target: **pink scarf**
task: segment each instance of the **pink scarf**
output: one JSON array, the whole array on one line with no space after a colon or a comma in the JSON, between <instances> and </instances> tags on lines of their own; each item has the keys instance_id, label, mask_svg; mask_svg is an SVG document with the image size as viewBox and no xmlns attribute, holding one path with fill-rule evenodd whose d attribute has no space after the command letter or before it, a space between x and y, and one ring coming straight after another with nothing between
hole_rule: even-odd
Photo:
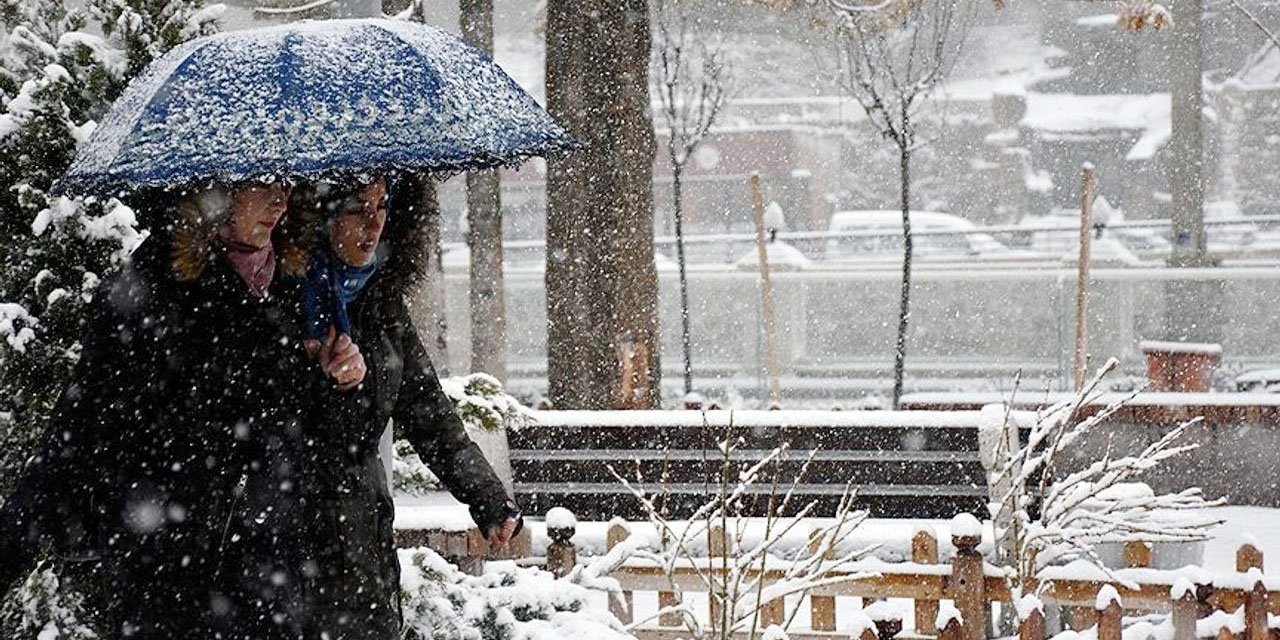
<instances>
[{"instance_id":1,"label":"pink scarf","mask_svg":"<svg viewBox=\"0 0 1280 640\"><path fill-rule=\"evenodd\" d=\"M275 269L274 248L271 242L260 248L234 241L224 232L222 238L224 242L226 260L247 285L251 295L257 298L263 298L273 278Z\"/></svg>"}]
</instances>

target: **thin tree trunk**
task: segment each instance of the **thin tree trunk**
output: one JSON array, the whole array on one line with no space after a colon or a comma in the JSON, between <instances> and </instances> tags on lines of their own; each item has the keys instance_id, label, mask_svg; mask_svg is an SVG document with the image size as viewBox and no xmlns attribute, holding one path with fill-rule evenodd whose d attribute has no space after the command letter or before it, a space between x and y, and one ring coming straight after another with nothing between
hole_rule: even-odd
<instances>
[{"instance_id":1,"label":"thin tree trunk","mask_svg":"<svg viewBox=\"0 0 1280 640\"><path fill-rule=\"evenodd\" d=\"M467 240L470 251L470 277L469 298L471 343L470 366L472 372L484 371L501 380L506 379L506 337L505 290L503 270L503 231L499 177L496 169L467 173L468 235ZM464 38L473 45L489 54L493 55L493 0L460 0L461 24Z\"/></svg>"},{"instance_id":2,"label":"thin tree trunk","mask_svg":"<svg viewBox=\"0 0 1280 640\"><path fill-rule=\"evenodd\" d=\"M903 234L904 246L899 318L895 348L894 381L892 400L892 407L895 411L900 408L900 402L903 390L907 337L910 313L911 272L913 249L913 237L911 232L910 211L910 173L909 168L911 151L908 145L900 145L901 209L903 224Z\"/></svg>"},{"instance_id":3,"label":"thin tree trunk","mask_svg":"<svg viewBox=\"0 0 1280 640\"><path fill-rule=\"evenodd\" d=\"M682 187L682 164L672 161L674 216L680 295L684 388L684 394L693 392L693 376L692 371L690 314L685 250L683 232Z\"/></svg>"}]
</instances>

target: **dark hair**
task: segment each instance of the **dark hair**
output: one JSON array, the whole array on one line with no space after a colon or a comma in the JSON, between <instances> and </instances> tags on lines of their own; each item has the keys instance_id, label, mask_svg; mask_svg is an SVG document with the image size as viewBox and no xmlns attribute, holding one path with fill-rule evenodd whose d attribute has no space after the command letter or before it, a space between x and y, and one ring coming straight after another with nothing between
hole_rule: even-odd
<instances>
[{"instance_id":1,"label":"dark hair","mask_svg":"<svg viewBox=\"0 0 1280 640\"><path fill-rule=\"evenodd\" d=\"M317 204L326 218L331 219L362 204L361 193L382 179L385 187L389 188L390 181L379 176L367 179L317 183L314 187Z\"/></svg>"}]
</instances>

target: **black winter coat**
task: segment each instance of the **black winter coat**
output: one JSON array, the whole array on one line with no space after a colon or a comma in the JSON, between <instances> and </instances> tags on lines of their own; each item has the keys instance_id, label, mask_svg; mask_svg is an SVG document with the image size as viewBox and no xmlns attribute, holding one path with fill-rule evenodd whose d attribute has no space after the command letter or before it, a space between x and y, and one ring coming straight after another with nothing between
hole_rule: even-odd
<instances>
[{"instance_id":1,"label":"black winter coat","mask_svg":"<svg viewBox=\"0 0 1280 640\"><path fill-rule=\"evenodd\" d=\"M221 260L211 261L198 282L180 283L172 278L169 244L156 236L146 242L122 272L103 284L73 381L60 399L48 436L0 513L0 549L7 559L0 576L7 584L24 573L50 543L58 552L97 555L107 630L111 638L299 638L300 581L280 534L290 529L297 498L277 485L293 471L279 468L280 449L295 441L299 404L280 401L295 387L292 346L280 339L297 331L270 295L265 301L249 296L242 280Z\"/></svg>"},{"instance_id":2,"label":"black winter coat","mask_svg":"<svg viewBox=\"0 0 1280 640\"><path fill-rule=\"evenodd\" d=\"M349 308L354 338L364 357L368 373L358 389L346 395L336 394L329 383L316 377L312 393L318 395L304 426L307 453L303 467L306 527L310 537L307 579L307 638L338 640L396 640L400 637L399 568L393 540L393 505L378 451L379 439L390 419L399 437L407 439L424 461L458 500L468 505L481 528L518 515L502 483L465 430L442 386L414 328L400 291L380 274Z\"/></svg>"}]
</instances>

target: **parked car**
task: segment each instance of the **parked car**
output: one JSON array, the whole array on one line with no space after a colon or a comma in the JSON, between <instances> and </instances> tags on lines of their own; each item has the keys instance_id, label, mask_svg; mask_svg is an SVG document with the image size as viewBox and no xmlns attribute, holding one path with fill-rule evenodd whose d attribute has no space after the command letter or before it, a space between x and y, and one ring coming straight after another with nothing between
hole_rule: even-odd
<instances>
[{"instance_id":1,"label":"parked car","mask_svg":"<svg viewBox=\"0 0 1280 640\"><path fill-rule=\"evenodd\" d=\"M828 238L825 253L827 259L887 259L901 257L903 250L902 225L902 212L895 210L854 210L833 213L828 232L835 234L849 234ZM925 211L910 211L910 218L913 234L913 256L925 259L959 259L978 256L1011 254L1011 250L968 220L949 214Z\"/></svg>"}]
</instances>

